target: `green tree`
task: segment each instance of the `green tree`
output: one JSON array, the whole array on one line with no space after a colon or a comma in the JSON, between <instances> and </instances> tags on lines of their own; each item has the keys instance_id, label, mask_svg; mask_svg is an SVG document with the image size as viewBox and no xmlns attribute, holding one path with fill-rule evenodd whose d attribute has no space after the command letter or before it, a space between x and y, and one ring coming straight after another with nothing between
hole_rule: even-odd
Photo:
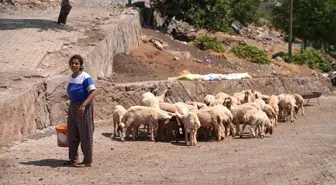
<instances>
[{"instance_id":1,"label":"green tree","mask_svg":"<svg viewBox=\"0 0 336 185\"><path fill-rule=\"evenodd\" d=\"M334 0L327 2L324 0L293 0L293 36L301 39L305 41L310 41L315 48L320 48L326 44L324 43L335 43L335 33L334 31L336 27L335 14L335 5ZM282 29L288 34L289 15L288 6L289 0L280 0L278 5L274 5L272 8L272 22L274 27ZM331 39L330 37L334 37Z\"/></svg>"},{"instance_id":2,"label":"green tree","mask_svg":"<svg viewBox=\"0 0 336 185\"><path fill-rule=\"evenodd\" d=\"M233 19L237 20L243 24L246 25L250 23L256 22L260 16L259 9L261 6L261 1L259 0L232 0L231 4L232 4Z\"/></svg>"},{"instance_id":3,"label":"green tree","mask_svg":"<svg viewBox=\"0 0 336 185\"><path fill-rule=\"evenodd\" d=\"M225 32L227 28L232 20L231 0L206 0L202 1L194 0L191 5L191 7L188 11L188 17L191 23L196 26L201 28L212 29L212 30L221 31Z\"/></svg>"},{"instance_id":4,"label":"green tree","mask_svg":"<svg viewBox=\"0 0 336 185\"><path fill-rule=\"evenodd\" d=\"M204 28L217 31L228 31L229 26L234 20L238 20L243 23L246 24L256 21L259 15L258 10L260 6L260 0L201 0L151 0L152 7L157 10L164 17L170 18L175 17L179 20L183 20L195 26L200 28Z\"/></svg>"}]
</instances>

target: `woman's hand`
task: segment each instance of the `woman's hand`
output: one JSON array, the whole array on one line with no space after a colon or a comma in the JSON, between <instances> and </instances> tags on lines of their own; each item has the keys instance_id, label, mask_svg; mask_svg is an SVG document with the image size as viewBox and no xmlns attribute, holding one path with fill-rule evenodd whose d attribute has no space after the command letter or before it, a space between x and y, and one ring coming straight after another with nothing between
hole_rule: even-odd
<instances>
[{"instance_id":1,"label":"woman's hand","mask_svg":"<svg viewBox=\"0 0 336 185\"><path fill-rule=\"evenodd\" d=\"M80 116L83 116L85 111L85 106L82 104L79 108L79 112Z\"/></svg>"}]
</instances>

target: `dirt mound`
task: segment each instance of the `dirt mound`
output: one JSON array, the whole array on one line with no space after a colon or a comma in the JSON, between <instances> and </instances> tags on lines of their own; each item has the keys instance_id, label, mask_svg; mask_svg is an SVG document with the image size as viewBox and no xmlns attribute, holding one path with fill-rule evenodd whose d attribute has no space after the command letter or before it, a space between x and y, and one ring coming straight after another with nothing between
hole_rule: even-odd
<instances>
[{"instance_id":1,"label":"dirt mound","mask_svg":"<svg viewBox=\"0 0 336 185\"><path fill-rule=\"evenodd\" d=\"M159 67L154 64L136 60L135 58L131 56L124 53L119 53L121 54L117 54L114 58L113 67L113 79L112 77L113 82L121 83L128 82L144 81L149 80L156 80L165 79L172 74L167 71L166 68ZM160 74L158 77L158 73Z\"/></svg>"},{"instance_id":2,"label":"dirt mound","mask_svg":"<svg viewBox=\"0 0 336 185\"><path fill-rule=\"evenodd\" d=\"M247 72L253 77L263 77L267 78L272 77L287 77L308 76L312 76L313 72L312 70L305 66L299 66L282 62L273 61L273 63L269 65L259 65L236 57L234 54L227 52L221 54L211 51L204 51L192 46L172 39L164 34L148 29L142 29L143 39L144 42L129 55L123 54L119 54L114 58L113 69L113 74L112 81L117 83L153 80L165 80L170 77L178 76L181 71L188 70L192 73L206 74L211 73L228 73ZM168 49L158 49L150 42L150 38L158 39L168 45ZM211 59L211 62L205 62L206 57L207 58ZM259 47L263 47L261 44Z\"/></svg>"}]
</instances>

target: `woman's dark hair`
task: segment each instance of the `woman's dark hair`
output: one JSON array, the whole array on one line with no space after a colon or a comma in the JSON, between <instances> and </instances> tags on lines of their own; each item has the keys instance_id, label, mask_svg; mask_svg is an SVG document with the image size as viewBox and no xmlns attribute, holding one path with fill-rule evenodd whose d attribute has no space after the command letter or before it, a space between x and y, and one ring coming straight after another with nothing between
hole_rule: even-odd
<instances>
[{"instance_id":1,"label":"woman's dark hair","mask_svg":"<svg viewBox=\"0 0 336 185\"><path fill-rule=\"evenodd\" d=\"M75 55L71 57L69 61L69 65L71 61L75 59L77 59L79 61L80 65L80 70L83 70L84 69L83 62L84 61L82 56L78 55Z\"/></svg>"}]
</instances>

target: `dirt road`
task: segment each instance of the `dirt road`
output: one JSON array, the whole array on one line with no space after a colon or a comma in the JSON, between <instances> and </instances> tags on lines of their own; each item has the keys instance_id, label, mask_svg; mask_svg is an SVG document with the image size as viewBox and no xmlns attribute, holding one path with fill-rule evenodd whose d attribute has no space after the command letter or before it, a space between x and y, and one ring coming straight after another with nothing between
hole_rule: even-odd
<instances>
[{"instance_id":1,"label":"dirt road","mask_svg":"<svg viewBox=\"0 0 336 185\"><path fill-rule=\"evenodd\" d=\"M280 123L273 136L262 139L250 139L246 138L240 139L227 138L221 142L200 142L194 147L188 147L171 143L157 143L148 141L124 142L114 141L109 138L113 128L107 123L96 127L94 138L94 163L92 168L84 168L80 169L60 166L67 158L67 148L56 147L56 134L35 140L30 140L9 148L1 148L0 153L0 184L86 184L237 184L241 185L258 184L273 184L277 185L298 184L336 184L336 126L335 121L336 117L335 110L336 97L322 97L320 106L312 100L313 106L306 106L306 116L300 115L294 123Z\"/></svg>"}]
</instances>

